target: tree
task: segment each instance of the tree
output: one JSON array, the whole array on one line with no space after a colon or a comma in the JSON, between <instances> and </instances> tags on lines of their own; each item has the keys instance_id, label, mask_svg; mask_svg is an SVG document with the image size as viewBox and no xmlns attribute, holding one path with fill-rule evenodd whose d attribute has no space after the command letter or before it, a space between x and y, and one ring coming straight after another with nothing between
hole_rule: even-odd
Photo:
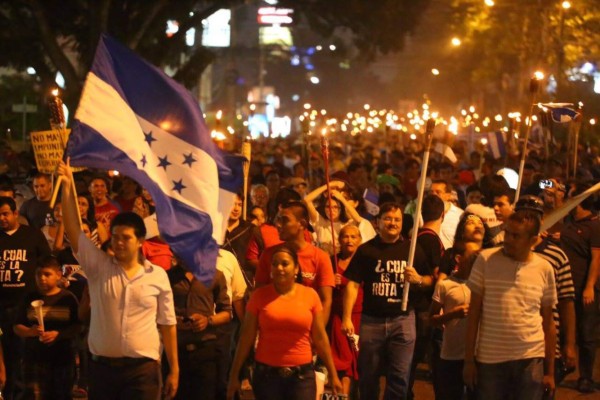
<instances>
[{"instance_id":1,"label":"tree","mask_svg":"<svg viewBox=\"0 0 600 400\"><path fill-rule=\"evenodd\" d=\"M52 86L57 71L64 76L66 87L63 97L67 105L76 102L94 53L95 47L101 33L105 32L116 38L154 64L175 71L173 78L188 86L196 82L199 75L213 60L214 54L202 46L188 47L185 43L185 33L189 28L200 26L201 21L219 9L244 4L242 0L28 0L0 0L0 66L11 67L21 71L28 67L34 67L43 87ZM337 27L348 28L353 34L354 43L369 59L377 54L401 49L404 34L413 28L422 9L428 4L429 0L385 0L374 2L367 0L282 0L279 5L293 7L297 13L303 15L311 26L323 35L333 35ZM169 36L165 35L166 20L176 20L179 24L178 32Z\"/></svg>"},{"instance_id":2,"label":"tree","mask_svg":"<svg viewBox=\"0 0 600 400\"><path fill-rule=\"evenodd\" d=\"M463 0L451 0L455 32L462 37L464 46L470 50L470 56L464 58L460 68L469 70L471 84L476 87L486 87L495 96L500 99L499 111L506 112L515 105L522 106L528 102L527 85L534 71L539 69L545 72L546 76L552 75L557 85L556 91L551 90L545 95L564 101L566 96L570 98L575 97L574 87L567 78L567 74L571 69L579 67L586 62L597 63L600 59L600 47L597 38L600 33L600 4L593 0L579 0L573 3L572 8L563 8L563 1L549 0L541 0L526 2L511 0L497 0L495 6L489 7L483 3Z\"/></svg>"}]
</instances>

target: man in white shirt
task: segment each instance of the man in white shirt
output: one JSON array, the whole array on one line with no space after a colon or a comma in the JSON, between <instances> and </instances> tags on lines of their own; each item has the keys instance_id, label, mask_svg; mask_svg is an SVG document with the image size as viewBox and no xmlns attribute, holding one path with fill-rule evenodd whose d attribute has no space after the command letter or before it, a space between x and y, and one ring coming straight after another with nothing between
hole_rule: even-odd
<instances>
[{"instance_id":1,"label":"man in white shirt","mask_svg":"<svg viewBox=\"0 0 600 400\"><path fill-rule=\"evenodd\" d=\"M553 268L547 261L531 251L538 238L540 227L540 217L532 211L522 210L511 215L506 223L504 247L482 250L474 265L468 283L471 293L468 318L463 377L466 385L476 389L478 399L503 399L509 397L541 400L545 390L550 396L554 389L554 366L556 335L553 318L553 307L557 301Z\"/></svg>"},{"instance_id":2,"label":"man in white shirt","mask_svg":"<svg viewBox=\"0 0 600 400\"><path fill-rule=\"evenodd\" d=\"M111 223L111 242L115 256L111 257L98 249L81 231L78 216L78 206L72 190L73 178L70 166L61 162L58 171L63 178L62 193L63 223L72 248L88 278L91 301L91 321L88 342L92 354L89 375L89 394L92 399L159 398L161 387L161 351L164 346L170 369L164 384L164 397L171 398L176 395L179 377L179 366L177 354L177 335L173 296L166 272L162 268L145 261L142 265L139 261L140 250L145 236L145 226L141 217L133 213L123 213L116 216Z\"/></svg>"}]
</instances>

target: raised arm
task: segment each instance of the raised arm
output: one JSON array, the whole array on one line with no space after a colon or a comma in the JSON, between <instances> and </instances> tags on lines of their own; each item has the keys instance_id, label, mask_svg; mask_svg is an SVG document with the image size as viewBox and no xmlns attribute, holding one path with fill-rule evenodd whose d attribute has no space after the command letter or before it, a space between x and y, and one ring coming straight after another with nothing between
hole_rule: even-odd
<instances>
[{"instance_id":1,"label":"raised arm","mask_svg":"<svg viewBox=\"0 0 600 400\"><path fill-rule=\"evenodd\" d=\"M79 211L77 202L73 188L74 183L72 171L70 165L68 158L66 164L61 160L57 172L63 178L62 189L62 199L61 199L63 218L63 222L66 233L74 253L78 253L78 242L81 229L79 221Z\"/></svg>"},{"instance_id":2,"label":"raised arm","mask_svg":"<svg viewBox=\"0 0 600 400\"><path fill-rule=\"evenodd\" d=\"M307 194L303 200L306 204L309 212L309 217L312 224L318 219L318 212L314 205L314 201L327 189L327 185L323 185L313 190ZM344 187L344 183L340 181L332 181L329 186L333 189L340 189Z\"/></svg>"}]
</instances>

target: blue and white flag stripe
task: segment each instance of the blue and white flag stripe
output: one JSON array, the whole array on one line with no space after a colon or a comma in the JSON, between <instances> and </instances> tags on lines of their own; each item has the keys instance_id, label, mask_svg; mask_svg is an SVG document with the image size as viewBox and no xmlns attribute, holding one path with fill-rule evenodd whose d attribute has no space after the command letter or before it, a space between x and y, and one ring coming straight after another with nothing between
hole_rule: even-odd
<instances>
[{"instance_id":1,"label":"blue and white flag stripe","mask_svg":"<svg viewBox=\"0 0 600 400\"><path fill-rule=\"evenodd\" d=\"M506 155L506 151L503 134L499 131L494 132L488 132L488 145L490 153L494 159L498 159L503 157Z\"/></svg>"},{"instance_id":2,"label":"blue and white flag stripe","mask_svg":"<svg viewBox=\"0 0 600 400\"><path fill-rule=\"evenodd\" d=\"M554 122L561 123L565 123L570 122L577 118L580 114L575 109L573 103L544 103L539 105L544 108L550 110L551 117Z\"/></svg>"},{"instance_id":3,"label":"blue and white flag stripe","mask_svg":"<svg viewBox=\"0 0 600 400\"><path fill-rule=\"evenodd\" d=\"M161 234L177 255L181 257L198 278L207 283L212 280L219 243L223 240L227 218L243 178L241 157L229 157L214 145L196 101L187 90L110 38L103 37L99 45L92 69L88 75L75 120L67 151L74 165L117 170L137 181L150 192L156 204L157 218Z\"/></svg>"}]
</instances>

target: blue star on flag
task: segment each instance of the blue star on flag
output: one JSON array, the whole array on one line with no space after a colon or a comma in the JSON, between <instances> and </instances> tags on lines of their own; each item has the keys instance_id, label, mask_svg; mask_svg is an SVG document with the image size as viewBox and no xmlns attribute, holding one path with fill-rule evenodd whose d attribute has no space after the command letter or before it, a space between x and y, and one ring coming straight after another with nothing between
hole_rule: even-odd
<instances>
[{"instance_id":1,"label":"blue star on flag","mask_svg":"<svg viewBox=\"0 0 600 400\"><path fill-rule=\"evenodd\" d=\"M183 164L187 164L191 168L193 163L197 161L193 156L194 155L190 152L188 155L184 154L184 159Z\"/></svg>"},{"instance_id":2,"label":"blue star on flag","mask_svg":"<svg viewBox=\"0 0 600 400\"><path fill-rule=\"evenodd\" d=\"M182 191L182 190L186 188L186 187L182 182L183 179L181 179L178 181L173 180L173 182L174 186L173 186L172 190L177 191L180 195Z\"/></svg>"},{"instance_id":3,"label":"blue star on flag","mask_svg":"<svg viewBox=\"0 0 600 400\"><path fill-rule=\"evenodd\" d=\"M172 164L172 163L168 161L168 156L166 155L163 157L157 157L159 158L159 162L158 167L163 167L166 172L167 167Z\"/></svg>"},{"instance_id":4,"label":"blue star on flag","mask_svg":"<svg viewBox=\"0 0 600 400\"><path fill-rule=\"evenodd\" d=\"M145 137L144 140L149 144L147 145L151 146L153 141L158 141L152 135L152 131L148 131L150 132L143 132Z\"/></svg>"}]
</instances>

